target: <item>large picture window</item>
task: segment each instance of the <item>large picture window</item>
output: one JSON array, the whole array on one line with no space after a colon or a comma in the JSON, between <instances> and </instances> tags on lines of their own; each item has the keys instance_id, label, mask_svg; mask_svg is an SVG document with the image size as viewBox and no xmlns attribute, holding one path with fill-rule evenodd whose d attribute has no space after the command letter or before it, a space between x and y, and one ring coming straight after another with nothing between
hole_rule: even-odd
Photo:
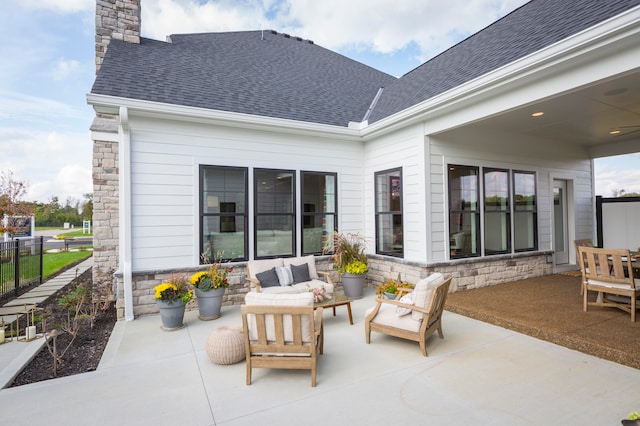
<instances>
[{"instance_id":1,"label":"large picture window","mask_svg":"<svg viewBox=\"0 0 640 426\"><path fill-rule=\"evenodd\" d=\"M375 211L376 233L376 253L399 257L403 257L404 252L403 241L402 185L402 170L399 168L375 173Z\"/></svg>"},{"instance_id":2,"label":"large picture window","mask_svg":"<svg viewBox=\"0 0 640 426\"><path fill-rule=\"evenodd\" d=\"M200 166L200 227L201 231L200 252L206 257L201 259L201 263L208 263L220 258L225 261L234 260L247 260L247 250L248 246L246 233L248 216L246 211L247 203L247 169L218 166Z\"/></svg>"},{"instance_id":3,"label":"large picture window","mask_svg":"<svg viewBox=\"0 0 640 426\"><path fill-rule=\"evenodd\" d=\"M506 170L484 168L484 232L485 254L489 255L510 252L511 243L510 238L511 220L510 222L509 172Z\"/></svg>"},{"instance_id":4,"label":"large picture window","mask_svg":"<svg viewBox=\"0 0 640 426\"><path fill-rule=\"evenodd\" d=\"M295 172L291 170L278 170L254 169L254 183L255 195L254 199L255 219L255 257L259 258L295 256Z\"/></svg>"},{"instance_id":5,"label":"large picture window","mask_svg":"<svg viewBox=\"0 0 640 426\"><path fill-rule=\"evenodd\" d=\"M450 165L448 178L449 186L449 233L450 257L454 258L475 256L479 255L480 218L479 201L479 171L477 167Z\"/></svg>"},{"instance_id":6,"label":"large picture window","mask_svg":"<svg viewBox=\"0 0 640 426\"><path fill-rule=\"evenodd\" d=\"M309 172L302 171L301 173L302 199L302 255L313 254L321 254L326 240L337 228L337 175L333 173Z\"/></svg>"},{"instance_id":7,"label":"large picture window","mask_svg":"<svg viewBox=\"0 0 640 426\"><path fill-rule=\"evenodd\" d=\"M456 258L536 250L538 245L536 177L535 172L519 171L511 171L507 169L486 168L458 165L449 165L448 177L450 258ZM479 191L479 178L482 172L482 197ZM484 225L482 237L480 233L481 211Z\"/></svg>"}]
</instances>

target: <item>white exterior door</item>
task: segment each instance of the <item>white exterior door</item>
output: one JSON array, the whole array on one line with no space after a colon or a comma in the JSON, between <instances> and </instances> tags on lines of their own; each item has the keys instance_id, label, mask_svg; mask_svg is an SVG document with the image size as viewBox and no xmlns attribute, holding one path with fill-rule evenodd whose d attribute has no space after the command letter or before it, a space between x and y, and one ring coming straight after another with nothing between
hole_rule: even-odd
<instances>
[{"instance_id":1,"label":"white exterior door","mask_svg":"<svg viewBox=\"0 0 640 426\"><path fill-rule=\"evenodd\" d=\"M567 184L565 180L554 179L553 184L553 200L554 222L554 265L563 265L569 263L569 248L568 223Z\"/></svg>"}]
</instances>

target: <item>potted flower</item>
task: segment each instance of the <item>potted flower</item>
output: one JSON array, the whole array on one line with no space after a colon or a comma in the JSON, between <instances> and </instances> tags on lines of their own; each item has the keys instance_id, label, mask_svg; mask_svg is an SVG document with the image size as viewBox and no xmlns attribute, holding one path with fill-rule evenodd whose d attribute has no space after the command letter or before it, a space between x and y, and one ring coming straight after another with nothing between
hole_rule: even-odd
<instances>
[{"instance_id":1,"label":"potted flower","mask_svg":"<svg viewBox=\"0 0 640 426\"><path fill-rule=\"evenodd\" d=\"M368 271L367 257L365 253L366 243L365 239L359 234L343 234L338 232L334 232L332 237L325 246L324 253L331 252L335 267L341 275L342 284L345 295L353 299L359 299L363 297L363 291L365 275Z\"/></svg>"},{"instance_id":2,"label":"potted flower","mask_svg":"<svg viewBox=\"0 0 640 426\"><path fill-rule=\"evenodd\" d=\"M190 282L194 287L198 303L199 315L199 319L204 320L211 320L219 318L222 304L222 300L225 290L229 285L227 276L229 269L222 267L219 261L216 261L209 266L208 270L197 272L191 276Z\"/></svg>"},{"instance_id":3,"label":"potted flower","mask_svg":"<svg viewBox=\"0 0 640 426\"><path fill-rule=\"evenodd\" d=\"M184 326L183 321L186 304L193 298L193 290L189 287L187 278L181 275L174 275L172 274L168 281L162 283L154 287L155 297L162 321L162 329L166 331L171 331L179 329Z\"/></svg>"},{"instance_id":4,"label":"potted flower","mask_svg":"<svg viewBox=\"0 0 640 426\"><path fill-rule=\"evenodd\" d=\"M379 295L383 295L389 299L395 299L399 292L401 288L414 288L413 284L406 282L401 281L399 277L397 280L389 279L385 283L378 286L376 293Z\"/></svg>"}]
</instances>

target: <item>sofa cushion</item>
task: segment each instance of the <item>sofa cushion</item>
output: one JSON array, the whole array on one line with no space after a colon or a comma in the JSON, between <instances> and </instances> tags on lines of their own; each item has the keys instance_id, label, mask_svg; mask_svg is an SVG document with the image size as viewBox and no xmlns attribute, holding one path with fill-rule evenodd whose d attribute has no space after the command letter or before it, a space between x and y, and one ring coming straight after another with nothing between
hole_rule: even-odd
<instances>
[{"instance_id":1,"label":"sofa cushion","mask_svg":"<svg viewBox=\"0 0 640 426\"><path fill-rule=\"evenodd\" d=\"M262 293L250 292L245 295L245 304L251 306L251 305L272 306L313 306L313 294L308 292L293 294L284 294ZM311 342L311 331L309 317L304 315L301 324L303 342ZM285 341L290 342L293 340L292 324L290 315L284 315L283 321ZM256 324L254 315L248 315L249 338L252 340L257 340ZM271 341L275 340L273 316L266 316L267 339Z\"/></svg>"},{"instance_id":2,"label":"sofa cushion","mask_svg":"<svg viewBox=\"0 0 640 426\"><path fill-rule=\"evenodd\" d=\"M266 271L272 268L280 266L284 266L283 263L282 258L277 258L275 259L269 259L253 260L248 262L249 270L249 274L250 278L257 279L256 274Z\"/></svg>"},{"instance_id":3,"label":"sofa cushion","mask_svg":"<svg viewBox=\"0 0 640 426\"><path fill-rule=\"evenodd\" d=\"M444 282L444 276L440 273L434 273L420 280L416 285L413 292L414 294L414 306L427 307L427 303L429 303L434 288L438 285ZM423 317L423 313L413 310L411 314L414 319L420 321Z\"/></svg>"},{"instance_id":4,"label":"sofa cushion","mask_svg":"<svg viewBox=\"0 0 640 426\"><path fill-rule=\"evenodd\" d=\"M266 288L266 287L281 286L276 272L275 267L256 274L256 278L260 281L260 286Z\"/></svg>"},{"instance_id":5,"label":"sofa cushion","mask_svg":"<svg viewBox=\"0 0 640 426\"><path fill-rule=\"evenodd\" d=\"M319 275L318 275L315 263L315 255L307 255L309 256L286 258L282 259L284 266L289 265L299 265L303 263L307 263L309 270L309 275L310 279L319 279Z\"/></svg>"},{"instance_id":6,"label":"sofa cushion","mask_svg":"<svg viewBox=\"0 0 640 426\"><path fill-rule=\"evenodd\" d=\"M293 284L294 282L293 274L292 273L291 268L288 264L287 266L281 266L275 267L276 273L281 286L287 286Z\"/></svg>"},{"instance_id":7,"label":"sofa cushion","mask_svg":"<svg viewBox=\"0 0 640 426\"><path fill-rule=\"evenodd\" d=\"M294 283L301 283L306 282L311 280L309 272L308 263L304 263L300 265L290 265L293 276Z\"/></svg>"}]
</instances>

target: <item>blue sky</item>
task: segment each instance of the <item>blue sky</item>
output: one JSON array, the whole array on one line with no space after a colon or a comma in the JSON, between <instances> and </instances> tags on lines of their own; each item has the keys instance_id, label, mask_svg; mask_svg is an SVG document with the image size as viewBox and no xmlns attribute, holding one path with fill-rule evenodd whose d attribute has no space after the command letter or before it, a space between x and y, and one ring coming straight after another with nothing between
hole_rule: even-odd
<instances>
[{"instance_id":1,"label":"blue sky","mask_svg":"<svg viewBox=\"0 0 640 426\"><path fill-rule=\"evenodd\" d=\"M67 199L82 200L84 194L92 191L91 174L92 145L88 128L95 114L85 101L94 79L94 0L3 0L0 4L0 55L3 59L0 68L0 171L11 170L16 179L27 182L30 187L24 200L46 202L56 195L62 202ZM526 0L337 0L217 0L142 0L142 36L162 40L168 35L176 33L271 29L302 37L398 77L525 3ZM640 153L624 159L618 158L596 160L596 193L611 197L613 189L640 193Z\"/></svg>"}]
</instances>

